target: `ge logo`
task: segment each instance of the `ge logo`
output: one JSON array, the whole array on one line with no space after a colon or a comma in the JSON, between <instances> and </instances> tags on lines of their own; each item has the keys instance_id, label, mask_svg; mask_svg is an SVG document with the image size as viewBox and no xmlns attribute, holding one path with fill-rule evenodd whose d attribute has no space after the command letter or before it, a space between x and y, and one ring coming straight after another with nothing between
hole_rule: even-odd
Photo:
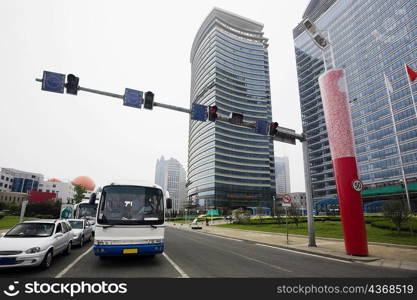
<instances>
[{"instance_id":1,"label":"ge logo","mask_svg":"<svg viewBox=\"0 0 417 300\"><path fill-rule=\"evenodd\" d=\"M363 187L363 184L361 180L357 179L352 182L352 187L355 191L359 192L362 191Z\"/></svg>"},{"instance_id":2,"label":"ge logo","mask_svg":"<svg viewBox=\"0 0 417 300\"><path fill-rule=\"evenodd\" d=\"M16 285L20 282L18 281L14 281L14 283L8 286L8 289L3 291L5 295L12 297L13 297L19 294L21 292L18 290L16 290Z\"/></svg>"},{"instance_id":3,"label":"ge logo","mask_svg":"<svg viewBox=\"0 0 417 300\"><path fill-rule=\"evenodd\" d=\"M395 12L393 16L385 19L382 24L375 29L371 34L378 40L385 43L391 43L395 42L400 39L404 38L407 34L407 26L401 25L400 21L403 19L407 12L405 9L400 9Z\"/></svg>"}]
</instances>

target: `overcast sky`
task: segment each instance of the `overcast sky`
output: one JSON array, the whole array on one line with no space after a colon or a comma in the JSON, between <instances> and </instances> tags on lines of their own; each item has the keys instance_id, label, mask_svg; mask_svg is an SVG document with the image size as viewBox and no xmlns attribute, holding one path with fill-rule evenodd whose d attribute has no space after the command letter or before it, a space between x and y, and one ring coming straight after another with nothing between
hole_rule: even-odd
<instances>
[{"instance_id":1,"label":"overcast sky","mask_svg":"<svg viewBox=\"0 0 417 300\"><path fill-rule=\"evenodd\" d=\"M88 87L123 94L126 87L155 93L155 101L189 108L190 86L190 52L193 40L200 26L213 7L218 7L263 23L265 35L271 40L269 49L273 119L285 126L301 132L301 122L292 30L300 20L309 0L285 1L260 0L252 1L219 0L191 1L182 0L170 1L130 1L76 0L66 1L0 0L0 166L41 173L47 178L56 177L70 180L79 175L88 175L100 186L114 179L143 179L153 182L156 159L162 155L177 158L187 170L188 118L186 114L157 107L152 111L124 107L121 100L82 92L76 96L43 92L35 78L41 78L43 69L80 76L80 86ZM289 156L292 191L304 191L303 169L301 145L286 145L275 142L275 156Z\"/></svg>"}]
</instances>

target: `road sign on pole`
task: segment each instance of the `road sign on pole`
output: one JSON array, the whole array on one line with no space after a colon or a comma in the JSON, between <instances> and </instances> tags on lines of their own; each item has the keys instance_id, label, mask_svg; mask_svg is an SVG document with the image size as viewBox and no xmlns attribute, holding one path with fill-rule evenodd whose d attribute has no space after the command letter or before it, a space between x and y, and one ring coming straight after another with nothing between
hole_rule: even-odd
<instances>
[{"instance_id":1,"label":"road sign on pole","mask_svg":"<svg viewBox=\"0 0 417 300\"><path fill-rule=\"evenodd\" d=\"M44 71L43 74L42 85L41 89L45 91L53 92L58 93L64 93L65 81L65 74L56 73L47 71Z\"/></svg>"},{"instance_id":2,"label":"road sign on pole","mask_svg":"<svg viewBox=\"0 0 417 300\"><path fill-rule=\"evenodd\" d=\"M142 107L143 99L143 93L144 92L127 88L126 87L123 101L123 105L141 109L140 108Z\"/></svg>"},{"instance_id":3,"label":"road sign on pole","mask_svg":"<svg viewBox=\"0 0 417 300\"><path fill-rule=\"evenodd\" d=\"M192 107L191 115L191 119L199 121L206 121L208 117L208 107L204 105L197 104L193 104Z\"/></svg>"},{"instance_id":4,"label":"road sign on pole","mask_svg":"<svg viewBox=\"0 0 417 300\"><path fill-rule=\"evenodd\" d=\"M256 120L255 128L255 132L259 134L266 135L268 134L269 122L268 122L265 120Z\"/></svg>"},{"instance_id":5,"label":"road sign on pole","mask_svg":"<svg viewBox=\"0 0 417 300\"><path fill-rule=\"evenodd\" d=\"M284 194L282 197L282 206L285 207L290 207L292 202L291 196L287 194Z\"/></svg>"}]
</instances>

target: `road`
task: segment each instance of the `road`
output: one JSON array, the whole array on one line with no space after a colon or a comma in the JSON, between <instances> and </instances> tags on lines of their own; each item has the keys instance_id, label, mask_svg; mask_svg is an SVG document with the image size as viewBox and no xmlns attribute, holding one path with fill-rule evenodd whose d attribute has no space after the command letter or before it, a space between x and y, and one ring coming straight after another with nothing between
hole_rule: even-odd
<instances>
[{"instance_id":1,"label":"road","mask_svg":"<svg viewBox=\"0 0 417 300\"><path fill-rule=\"evenodd\" d=\"M289 251L269 246L238 240L215 236L198 232L188 231L168 227L166 231L166 249L164 255L160 255L153 258L145 257L128 257L100 260L91 252L92 242L81 248L75 248L70 255L56 257L50 269L44 271L37 269L0 269L0 277L70 277L74 278L89 277L104 277L108 278L125 277L208 278L230 277L235 278L243 278L247 277L266 278L317 277L417 277L417 272L398 269L390 269L349 262Z\"/></svg>"}]
</instances>

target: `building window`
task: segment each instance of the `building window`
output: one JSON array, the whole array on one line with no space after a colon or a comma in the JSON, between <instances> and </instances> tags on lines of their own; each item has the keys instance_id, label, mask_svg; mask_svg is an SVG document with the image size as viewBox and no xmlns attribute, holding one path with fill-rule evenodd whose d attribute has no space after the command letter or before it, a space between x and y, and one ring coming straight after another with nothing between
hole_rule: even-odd
<instances>
[{"instance_id":1,"label":"building window","mask_svg":"<svg viewBox=\"0 0 417 300\"><path fill-rule=\"evenodd\" d=\"M4 178L4 176L2 174L1 177L2 181Z\"/></svg>"},{"instance_id":2,"label":"building window","mask_svg":"<svg viewBox=\"0 0 417 300\"><path fill-rule=\"evenodd\" d=\"M6 181L9 181L9 177L6 177Z\"/></svg>"}]
</instances>

